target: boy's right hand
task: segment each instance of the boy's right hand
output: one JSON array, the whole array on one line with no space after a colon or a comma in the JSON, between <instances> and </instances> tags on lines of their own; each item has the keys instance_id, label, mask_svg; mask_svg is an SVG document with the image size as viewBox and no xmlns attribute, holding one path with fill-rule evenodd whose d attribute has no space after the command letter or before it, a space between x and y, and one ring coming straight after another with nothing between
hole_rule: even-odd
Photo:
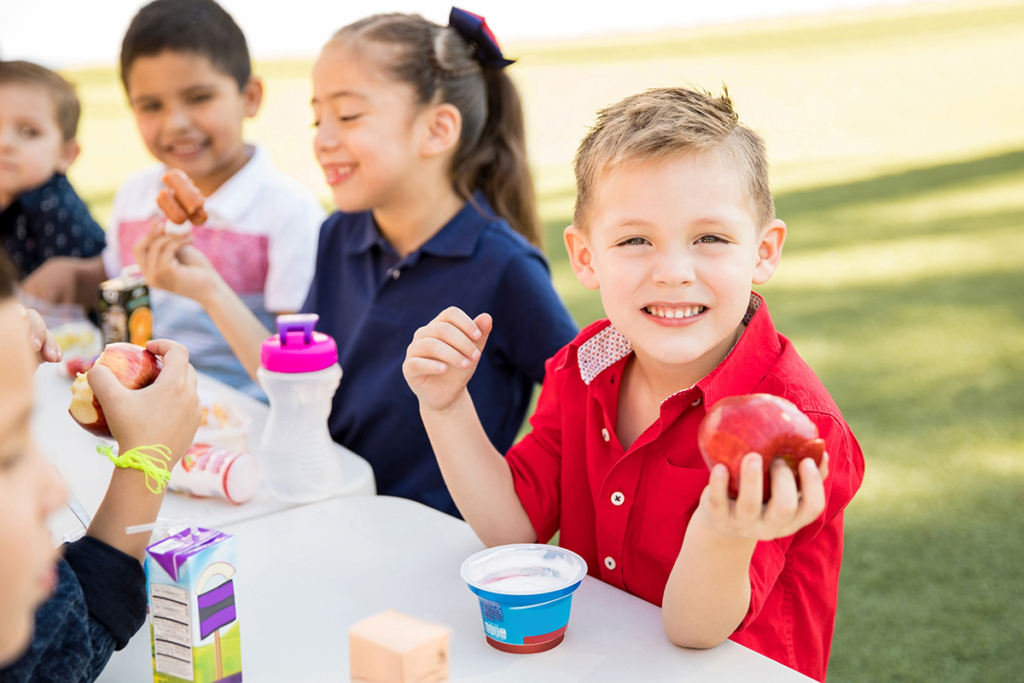
<instances>
[{"instance_id":1,"label":"boy's right hand","mask_svg":"<svg viewBox=\"0 0 1024 683\"><path fill-rule=\"evenodd\" d=\"M483 313L473 319L457 307L449 307L427 325L417 330L407 352L407 356L403 366L403 373L409 385L419 400L421 409L442 412L449 409L464 390L475 371L492 328L493 322L489 314Z\"/></svg>"},{"instance_id":2,"label":"boy's right hand","mask_svg":"<svg viewBox=\"0 0 1024 683\"><path fill-rule=\"evenodd\" d=\"M192 234L166 234L162 223L155 221L148 233L135 242L133 252L148 285L199 301L203 295L211 292L219 276L206 256L192 245Z\"/></svg>"},{"instance_id":3,"label":"boy's right hand","mask_svg":"<svg viewBox=\"0 0 1024 683\"><path fill-rule=\"evenodd\" d=\"M187 451L202 420L202 410L196 387L196 373L188 361L188 351L183 345L166 340L154 340L147 343L146 349L163 358L163 368L154 383L142 389L130 390L123 386L107 367L98 364L88 371L88 382L103 409L112 434L119 444L121 454L139 446L165 445L170 449L172 456L171 466Z\"/></svg>"}]
</instances>

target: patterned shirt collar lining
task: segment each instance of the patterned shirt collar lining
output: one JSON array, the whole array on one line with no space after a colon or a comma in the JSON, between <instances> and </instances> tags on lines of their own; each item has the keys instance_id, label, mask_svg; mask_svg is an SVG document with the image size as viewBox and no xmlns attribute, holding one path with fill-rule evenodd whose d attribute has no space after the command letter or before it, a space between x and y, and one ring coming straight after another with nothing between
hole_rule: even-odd
<instances>
[{"instance_id":1,"label":"patterned shirt collar lining","mask_svg":"<svg viewBox=\"0 0 1024 683\"><path fill-rule=\"evenodd\" d=\"M577 353L577 360L582 380L587 386L602 372L632 352L633 348L631 344L614 326L609 324L606 328L580 346Z\"/></svg>"},{"instance_id":2,"label":"patterned shirt collar lining","mask_svg":"<svg viewBox=\"0 0 1024 683\"><path fill-rule=\"evenodd\" d=\"M607 327L580 346L577 353L577 360L582 380L587 386L602 372L633 352L632 344L611 323ZM746 327L759 307L761 300L752 292L747 311L742 322ZM694 388L690 387L677 392L674 396Z\"/></svg>"}]
</instances>

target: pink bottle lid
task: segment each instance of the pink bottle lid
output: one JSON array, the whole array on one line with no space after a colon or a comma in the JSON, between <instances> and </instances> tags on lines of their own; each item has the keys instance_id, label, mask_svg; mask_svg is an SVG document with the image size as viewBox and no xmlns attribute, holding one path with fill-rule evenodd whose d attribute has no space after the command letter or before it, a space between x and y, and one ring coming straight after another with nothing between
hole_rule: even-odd
<instances>
[{"instance_id":1,"label":"pink bottle lid","mask_svg":"<svg viewBox=\"0 0 1024 683\"><path fill-rule=\"evenodd\" d=\"M270 371L284 373L298 373L313 372L325 369L338 362L337 346L335 340L329 336L313 330L320 317L315 314L294 314L277 316L278 334L270 337L261 344L260 365Z\"/></svg>"}]
</instances>

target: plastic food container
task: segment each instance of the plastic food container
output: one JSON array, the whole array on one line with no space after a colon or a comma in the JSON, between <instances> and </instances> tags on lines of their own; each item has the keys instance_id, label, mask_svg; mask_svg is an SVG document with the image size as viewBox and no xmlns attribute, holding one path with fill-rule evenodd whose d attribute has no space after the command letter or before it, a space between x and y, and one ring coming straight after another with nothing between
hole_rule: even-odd
<instances>
[{"instance_id":1,"label":"plastic food container","mask_svg":"<svg viewBox=\"0 0 1024 683\"><path fill-rule=\"evenodd\" d=\"M194 444L185 455L173 468L169 488L174 491L198 497L215 497L222 498L236 505L244 504L255 495L259 486L259 463L256 457L244 451L233 452L206 444Z\"/></svg>"},{"instance_id":2,"label":"plastic food container","mask_svg":"<svg viewBox=\"0 0 1024 683\"><path fill-rule=\"evenodd\" d=\"M219 447L233 453L249 451L248 435L251 424L251 418L239 404L227 397L219 394L206 395L199 393L203 411L203 421L192 442L196 444L207 444Z\"/></svg>"},{"instance_id":3,"label":"plastic food container","mask_svg":"<svg viewBox=\"0 0 1024 683\"><path fill-rule=\"evenodd\" d=\"M514 544L494 547L475 554L466 560L461 567L461 575L479 599L487 643L502 651L525 654L551 650L563 641L568 624L573 592L578 588L587 572L587 565L580 556L568 550L554 546L535 544Z\"/></svg>"}]
</instances>

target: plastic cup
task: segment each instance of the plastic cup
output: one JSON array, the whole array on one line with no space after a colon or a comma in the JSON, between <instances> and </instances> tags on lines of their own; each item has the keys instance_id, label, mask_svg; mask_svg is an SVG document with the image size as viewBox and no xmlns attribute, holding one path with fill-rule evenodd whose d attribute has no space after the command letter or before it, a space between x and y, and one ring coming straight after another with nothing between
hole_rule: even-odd
<instances>
[{"instance_id":1,"label":"plastic cup","mask_svg":"<svg viewBox=\"0 0 1024 683\"><path fill-rule=\"evenodd\" d=\"M479 599L486 641L500 651L523 654L541 652L552 649L563 641L568 624L573 592L578 588L587 572L586 562L578 555L560 547L538 544L514 544L494 547L475 554L466 560L461 567L461 576Z\"/></svg>"}]
</instances>

